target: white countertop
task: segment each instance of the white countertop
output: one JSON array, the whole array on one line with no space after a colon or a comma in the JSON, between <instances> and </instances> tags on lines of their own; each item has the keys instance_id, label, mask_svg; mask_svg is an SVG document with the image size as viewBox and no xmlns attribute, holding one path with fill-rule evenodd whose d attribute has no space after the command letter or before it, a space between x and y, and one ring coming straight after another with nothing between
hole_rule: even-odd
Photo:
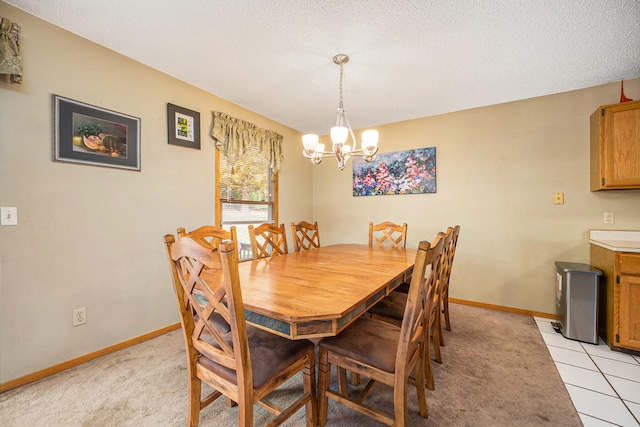
<instances>
[{"instance_id":1,"label":"white countertop","mask_svg":"<svg viewBox=\"0 0 640 427\"><path fill-rule=\"evenodd\" d=\"M633 252L640 253L640 231L593 230L589 230L588 238L588 242L595 245L614 251L629 252Z\"/></svg>"}]
</instances>

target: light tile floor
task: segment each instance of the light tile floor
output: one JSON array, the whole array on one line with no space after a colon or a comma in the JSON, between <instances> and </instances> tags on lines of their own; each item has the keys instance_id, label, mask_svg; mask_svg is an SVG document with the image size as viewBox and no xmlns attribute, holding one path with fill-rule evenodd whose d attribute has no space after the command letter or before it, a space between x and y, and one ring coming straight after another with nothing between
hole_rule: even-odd
<instances>
[{"instance_id":1,"label":"light tile floor","mask_svg":"<svg viewBox=\"0 0 640 427\"><path fill-rule=\"evenodd\" d=\"M609 427L613 426L640 427L640 357L613 351L601 340L599 345L590 344L568 339L555 332L549 319L534 317L552 358L585 427Z\"/></svg>"}]
</instances>

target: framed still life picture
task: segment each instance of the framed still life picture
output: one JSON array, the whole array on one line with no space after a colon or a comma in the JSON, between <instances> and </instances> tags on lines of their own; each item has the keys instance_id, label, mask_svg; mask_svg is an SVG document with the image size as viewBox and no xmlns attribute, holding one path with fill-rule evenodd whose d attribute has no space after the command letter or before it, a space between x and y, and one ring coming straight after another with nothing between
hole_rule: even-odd
<instances>
[{"instance_id":1,"label":"framed still life picture","mask_svg":"<svg viewBox=\"0 0 640 427\"><path fill-rule=\"evenodd\" d=\"M387 195L436 193L436 151L434 147L388 153L378 154L376 159L368 164L362 157L353 159L353 196L364 196Z\"/></svg>"},{"instance_id":2,"label":"framed still life picture","mask_svg":"<svg viewBox=\"0 0 640 427\"><path fill-rule=\"evenodd\" d=\"M177 145L196 149L200 149L200 115L198 112L181 107L168 103L167 106L168 132L168 144Z\"/></svg>"},{"instance_id":3,"label":"framed still life picture","mask_svg":"<svg viewBox=\"0 0 640 427\"><path fill-rule=\"evenodd\" d=\"M75 163L140 171L140 119L135 117L59 96L53 94L54 106L54 161Z\"/></svg>"}]
</instances>

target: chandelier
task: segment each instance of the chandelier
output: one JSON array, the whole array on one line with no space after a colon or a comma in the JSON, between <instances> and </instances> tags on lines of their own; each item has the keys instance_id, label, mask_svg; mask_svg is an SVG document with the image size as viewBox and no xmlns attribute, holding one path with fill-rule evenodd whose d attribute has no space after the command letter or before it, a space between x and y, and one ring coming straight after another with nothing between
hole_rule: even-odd
<instances>
[{"instance_id":1,"label":"chandelier","mask_svg":"<svg viewBox=\"0 0 640 427\"><path fill-rule=\"evenodd\" d=\"M344 170L346 163L351 156L362 156L367 163L375 160L378 149L378 141L379 135L377 130L367 130L362 133L362 148L358 149L356 139L353 131L349 123L346 112L343 107L343 92L342 88L343 78L343 65L349 61L349 57L345 54L338 54L333 57L333 62L340 66L340 93L336 124L331 129L330 135L333 147L332 151L325 151L325 145L318 142L318 135L312 134L307 134L303 135L302 140L304 148L303 155L316 165L320 163L324 157L330 157L335 156L340 170ZM351 142L347 141L351 136Z\"/></svg>"}]
</instances>

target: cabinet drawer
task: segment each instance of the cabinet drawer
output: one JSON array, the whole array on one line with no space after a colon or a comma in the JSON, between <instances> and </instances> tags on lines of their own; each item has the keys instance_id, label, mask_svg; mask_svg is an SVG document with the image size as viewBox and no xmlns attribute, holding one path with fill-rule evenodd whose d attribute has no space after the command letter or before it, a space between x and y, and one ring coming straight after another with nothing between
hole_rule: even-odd
<instances>
[{"instance_id":1,"label":"cabinet drawer","mask_svg":"<svg viewBox=\"0 0 640 427\"><path fill-rule=\"evenodd\" d=\"M640 254L630 253L617 253L616 261L617 267L619 274L625 274L640 275Z\"/></svg>"}]
</instances>

